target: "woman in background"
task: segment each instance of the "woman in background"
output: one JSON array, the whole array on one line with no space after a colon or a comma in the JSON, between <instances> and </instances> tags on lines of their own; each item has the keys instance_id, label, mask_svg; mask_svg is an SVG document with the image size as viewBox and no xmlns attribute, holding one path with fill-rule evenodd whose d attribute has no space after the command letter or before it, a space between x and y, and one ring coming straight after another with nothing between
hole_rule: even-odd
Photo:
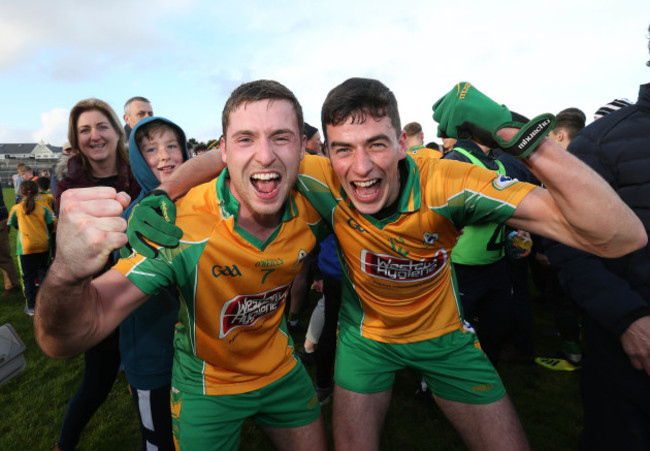
<instances>
[{"instance_id":1,"label":"woman in background","mask_svg":"<svg viewBox=\"0 0 650 451\"><path fill-rule=\"evenodd\" d=\"M114 187L118 191L124 191L134 199L138 196L140 189L130 170L124 131L114 110L105 101L92 98L78 102L70 112L68 137L74 155L68 160L68 169L66 177L58 183L56 194L56 206L59 211L61 194L68 189L98 186ZM84 428L95 412L108 396L118 372L120 363L119 342L118 329L84 354L85 366L82 384L70 400L67 406L60 435L55 449L66 451L75 449ZM102 272L108 270L115 262L109 261Z\"/></svg>"}]
</instances>

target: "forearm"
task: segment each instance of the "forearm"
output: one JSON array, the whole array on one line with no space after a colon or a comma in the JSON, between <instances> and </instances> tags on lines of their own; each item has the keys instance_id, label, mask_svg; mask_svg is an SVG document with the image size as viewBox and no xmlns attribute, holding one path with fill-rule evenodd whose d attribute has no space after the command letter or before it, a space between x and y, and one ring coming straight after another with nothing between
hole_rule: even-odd
<instances>
[{"instance_id":1,"label":"forearm","mask_svg":"<svg viewBox=\"0 0 650 451\"><path fill-rule=\"evenodd\" d=\"M77 279L67 272L62 264L55 260L51 266L47 276L39 290L34 325L36 338L43 351L51 357L64 359L75 356L97 343L103 338L99 336L97 312L98 294L92 285L92 277Z\"/></svg>"},{"instance_id":2,"label":"forearm","mask_svg":"<svg viewBox=\"0 0 650 451\"><path fill-rule=\"evenodd\" d=\"M647 236L641 222L631 209L625 205L607 182L588 166L572 155L561 148L547 137L540 145L524 162L545 186L553 201L549 206L547 213L551 220L544 235L603 257L615 257L627 254L645 245L647 241Z\"/></svg>"},{"instance_id":3,"label":"forearm","mask_svg":"<svg viewBox=\"0 0 650 451\"><path fill-rule=\"evenodd\" d=\"M208 182L221 173L225 166L222 160L220 150L213 150L191 159L187 161L183 164L173 173L171 177L161 184L159 188L167 192L169 196L173 201L185 195L192 187Z\"/></svg>"}]
</instances>

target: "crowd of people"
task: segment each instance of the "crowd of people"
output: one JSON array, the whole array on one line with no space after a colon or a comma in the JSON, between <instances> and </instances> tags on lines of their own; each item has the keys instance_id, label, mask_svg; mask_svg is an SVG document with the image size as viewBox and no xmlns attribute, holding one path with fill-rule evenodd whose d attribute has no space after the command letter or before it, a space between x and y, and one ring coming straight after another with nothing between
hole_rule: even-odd
<instances>
[{"instance_id":1,"label":"crowd of people","mask_svg":"<svg viewBox=\"0 0 650 451\"><path fill-rule=\"evenodd\" d=\"M109 104L94 98L79 101L71 110L65 154L51 178L24 165L18 167L20 197L9 211L2 204L7 226L16 227L27 315L34 316L35 335L45 354L58 359L85 354L82 384L68 402L55 449L74 450L87 423L106 398L122 364L140 422L142 449L238 449L243 422L250 417L280 450L325 450L327 441L320 405L333 401L333 438L336 449L378 450L396 371L409 367L422 374L421 393L435 401L469 449L529 449L526 435L496 369L502 360L534 361L528 273L555 314L563 358L534 359L548 369L581 370L584 420L580 449L650 449L650 248L647 243L650 190L650 85L642 85L637 103L617 99L599 110L593 125L577 107L530 119L491 99L468 82L459 83L432 105L441 145L425 144L421 126L415 121L402 126L394 93L378 79L351 78L330 90L321 109L322 131L304 121L300 102L288 88L273 80L246 82L233 91L222 111L223 137L189 150L184 130L169 119L155 116L149 99L134 96L124 105L124 125ZM311 286L321 293L302 346L294 344L298 313ZM4 242L5 294L21 286ZM303 364L316 364L315 382Z\"/></svg>"}]
</instances>

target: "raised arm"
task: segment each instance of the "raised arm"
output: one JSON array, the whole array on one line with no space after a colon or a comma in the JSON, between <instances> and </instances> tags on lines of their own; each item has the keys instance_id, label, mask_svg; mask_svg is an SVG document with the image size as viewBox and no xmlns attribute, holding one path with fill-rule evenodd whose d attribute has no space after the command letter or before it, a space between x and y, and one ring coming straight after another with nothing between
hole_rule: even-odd
<instances>
[{"instance_id":1,"label":"raised arm","mask_svg":"<svg viewBox=\"0 0 650 451\"><path fill-rule=\"evenodd\" d=\"M509 225L551 238L573 247L604 257L612 258L627 254L644 246L647 242L647 236L642 223L629 207L624 203L606 181L589 167L547 137L539 145L523 162L539 179L544 185L546 189L537 188L522 200L511 219L507 221ZM497 133L506 139L510 138L519 130L513 129L502 129Z\"/></svg>"},{"instance_id":2,"label":"raised arm","mask_svg":"<svg viewBox=\"0 0 650 451\"><path fill-rule=\"evenodd\" d=\"M93 281L92 276L102 270L112 252L125 244L127 240L125 233L126 223L120 216L129 201L129 196L124 193L117 193L113 188L99 187L65 191L62 196L58 232L56 257L39 291L36 307L34 328L37 341L45 353L54 358L69 358L93 346L111 333L129 313L146 300L146 295L118 271L110 270Z\"/></svg>"},{"instance_id":3,"label":"raised arm","mask_svg":"<svg viewBox=\"0 0 650 451\"><path fill-rule=\"evenodd\" d=\"M640 220L624 203L604 180L589 167L545 137L553 127L554 117L546 113L530 121L488 98L469 83L461 82L434 104L434 119L439 123L438 135L461 139L472 139L491 148L499 147L505 152L522 160L546 187L534 189L522 200L511 219L507 220L508 225L551 238L576 248L605 257L615 257L624 255L642 247L647 243L647 235Z\"/></svg>"},{"instance_id":4,"label":"raised arm","mask_svg":"<svg viewBox=\"0 0 650 451\"><path fill-rule=\"evenodd\" d=\"M193 187L209 181L218 176L225 167L221 157L221 151L217 149L205 153L189 160L183 164L174 172L170 178L163 182L159 188L167 192L171 199L175 200L187 193Z\"/></svg>"}]
</instances>

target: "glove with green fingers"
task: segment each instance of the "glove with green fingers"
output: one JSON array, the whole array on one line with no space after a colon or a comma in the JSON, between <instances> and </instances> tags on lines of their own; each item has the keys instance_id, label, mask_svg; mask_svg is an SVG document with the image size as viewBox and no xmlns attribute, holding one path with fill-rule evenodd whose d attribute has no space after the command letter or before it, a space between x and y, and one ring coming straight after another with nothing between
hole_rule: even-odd
<instances>
[{"instance_id":1,"label":"glove with green fingers","mask_svg":"<svg viewBox=\"0 0 650 451\"><path fill-rule=\"evenodd\" d=\"M145 238L162 246L172 248L177 246L184 232L174 224L176 217L176 209L173 202L164 190L157 189L152 191L133 207L128 220L127 236L130 243L120 249L120 257L126 258L135 250L146 258L154 258L158 256L158 250L143 239Z\"/></svg>"},{"instance_id":2,"label":"glove with green fingers","mask_svg":"<svg viewBox=\"0 0 650 451\"><path fill-rule=\"evenodd\" d=\"M433 118L438 124L438 136L460 139L474 139L480 143L491 148L500 148L511 155L522 159L528 156L548 133L552 130L555 124L555 117L551 114L543 114L530 121L526 118L516 113L511 112L505 105L498 104L480 92L472 84L465 82L461 82L433 105ZM507 141L497 135L497 131L506 127L511 127L521 129L511 140Z\"/></svg>"}]
</instances>

